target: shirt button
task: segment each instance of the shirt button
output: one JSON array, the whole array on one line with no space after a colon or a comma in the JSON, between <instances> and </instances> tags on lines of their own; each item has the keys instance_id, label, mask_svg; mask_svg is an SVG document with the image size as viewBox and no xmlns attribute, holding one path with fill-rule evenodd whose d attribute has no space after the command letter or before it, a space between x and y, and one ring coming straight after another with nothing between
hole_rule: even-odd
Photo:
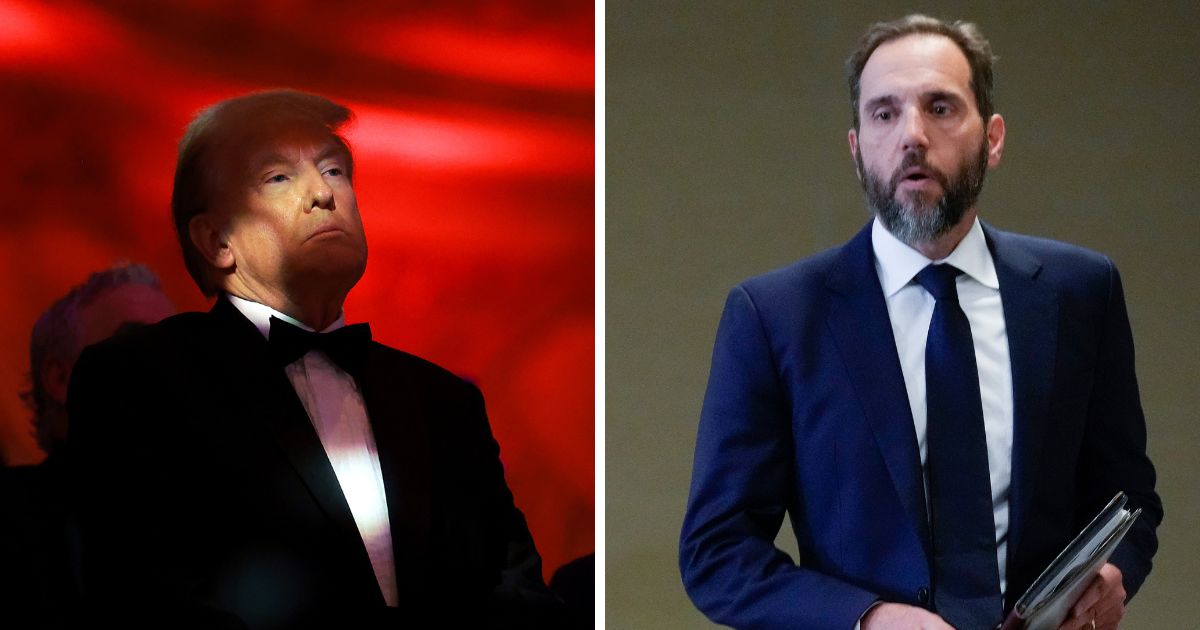
<instances>
[{"instance_id":1,"label":"shirt button","mask_svg":"<svg viewBox=\"0 0 1200 630\"><path fill-rule=\"evenodd\" d=\"M929 597L930 593L928 588L924 586L917 589L917 598L920 604L927 604L929 601Z\"/></svg>"}]
</instances>

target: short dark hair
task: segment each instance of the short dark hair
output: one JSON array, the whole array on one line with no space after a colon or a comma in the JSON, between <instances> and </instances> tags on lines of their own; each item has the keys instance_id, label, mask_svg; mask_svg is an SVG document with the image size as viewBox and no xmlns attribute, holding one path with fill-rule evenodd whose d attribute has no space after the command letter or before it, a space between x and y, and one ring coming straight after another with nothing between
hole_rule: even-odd
<instances>
[{"instance_id":1,"label":"short dark hair","mask_svg":"<svg viewBox=\"0 0 1200 630\"><path fill-rule=\"evenodd\" d=\"M345 171L348 178L353 177L353 157L347 142L338 132L354 116L350 109L324 97L288 89L279 89L252 93L222 101L201 110L189 124L180 142L171 200L172 216L187 270L204 295L211 296L218 291L210 276L210 266L191 240L189 225L193 218L211 209L216 192L225 184L226 169L217 158L247 150L268 139L278 130L292 128L305 128L324 131L345 150L347 159Z\"/></svg>"},{"instance_id":2,"label":"short dark hair","mask_svg":"<svg viewBox=\"0 0 1200 630\"><path fill-rule=\"evenodd\" d=\"M143 286L161 290L160 280L148 267L137 263L119 262L111 268L93 273L82 283L54 302L39 318L35 324L30 338L30 388L20 393L20 397L33 414L34 434L40 448L48 453L54 449L53 420L56 415L65 413L63 406L49 395L42 380L43 369L51 361L73 363L81 351L83 324L80 319L80 313L100 296L116 288L128 285Z\"/></svg>"},{"instance_id":3,"label":"short dark hair","mask_svg":"<svg viewBox=\"0 0 1200 630\"><path fill-rule=\"evenodd\" d=\"M920 14L911 14L897 20L876 23L870 26L862 37L857 48L846 61L847 76L849 84L854 128L859 129L859 103L862 72L871 55L881 44L910 35L919 34L940 35L951 39L964 54L971 70L971 85L979 112L985 123L994 112L993 93L993 65L997 58L992 53L990 44L975 24L962 21L948 22Z\"/></svg>"}]
</instances>

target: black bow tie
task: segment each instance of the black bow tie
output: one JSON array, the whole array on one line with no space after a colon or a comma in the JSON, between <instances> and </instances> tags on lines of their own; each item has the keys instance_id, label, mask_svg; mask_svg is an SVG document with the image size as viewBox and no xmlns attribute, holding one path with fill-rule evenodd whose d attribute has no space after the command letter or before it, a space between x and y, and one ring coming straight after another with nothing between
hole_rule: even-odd
<instances>
[{"instance_id":1,"label":"black bow tie","mask_svg":"<svg viewBox=\"0 0 1200 630\"><path fill-rule=\"evenodd\" d=\"M276 365L285 366L295 361L311 350L321 350L340 367L354 377L360 376L372 340L369 325L364 323L345 326L329 333L309 332L273 316L270 319L270 329L268 339L269 352Z\"/></svg>"}]
</instances>

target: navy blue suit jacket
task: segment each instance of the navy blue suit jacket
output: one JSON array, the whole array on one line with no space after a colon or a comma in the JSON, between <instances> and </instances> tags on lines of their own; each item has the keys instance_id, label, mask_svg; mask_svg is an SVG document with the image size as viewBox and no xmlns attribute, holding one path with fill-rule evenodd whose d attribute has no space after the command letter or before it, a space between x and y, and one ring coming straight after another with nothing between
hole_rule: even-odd
<instances>
[{"instance_id":1,"label":"navy blue suit jacket","mask_svg":"<svg viewBox=\"0 0 1200 630\"><path fill-rule=\"evenodd\" d=\"M916 435L885 302L875 268L869 225L845 245L742 283L730 292L719 327L698 433L691 491L680 541L680 563L685 587L696 605L714 621L740 628L850 628L874 600L931 606L929 529ZM1006 605L1007 609L1063 547L1119 489L1129 494L1131 507L1144 509L1142 516L1113 555L1131 597L1149 573L1163 508L1154 490L1155 471L1145 452L1145 425L1136 384L1132 338L1118 272L1107 257L1073 246L983 227L995 262L1009 341L1014 393L1014 421ZM786 511L801 553L797 563L772 544Z\"/></svg>"}]
</instances>

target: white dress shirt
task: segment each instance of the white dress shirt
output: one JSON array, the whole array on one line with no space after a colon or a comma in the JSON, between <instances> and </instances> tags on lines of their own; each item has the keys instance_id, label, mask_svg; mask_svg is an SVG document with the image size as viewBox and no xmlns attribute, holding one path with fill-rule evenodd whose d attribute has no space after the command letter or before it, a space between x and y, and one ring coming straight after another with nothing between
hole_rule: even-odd
<instances>
[{"instance_id":1,"label":"white dress shirt","mask_svg":"<svg viewBox=\"0 0 1200 630\"><path fill-rule=\"evenodd\" d=\"M989 466L1001 594L1006 590L1006 557L1013 434L1013 391L1008 339L995 266L978 219L952 253L943 260L932 261L897 239L876 219L872 228L872 240L876 268L885 298L912 413L925 481L928 509L926 372L924 350L936 300L913 279L925 267L933 262L951 264L963 272L956 280L959 302L970 324L978 371Z\"/></svg>"},{"instance_id":2,"label":"white dress shirt","mask_svg":"<svg viewBox=\"0 0 1200 630\"><path fill-rule=\"evenodd\" d=\"M310 418L331 464L356 523L387 605L398 606L398 594L390 522L378 453L361 393L354 379L337 365L323 351L313 350L286 366L285 372ZM312 328L265 305L228 295L230 302L257 327L264 337L269 337L270 317L274 316L310 332ZM321 333L344 327L343 314Z\"/></svg>"}]
</instances>

